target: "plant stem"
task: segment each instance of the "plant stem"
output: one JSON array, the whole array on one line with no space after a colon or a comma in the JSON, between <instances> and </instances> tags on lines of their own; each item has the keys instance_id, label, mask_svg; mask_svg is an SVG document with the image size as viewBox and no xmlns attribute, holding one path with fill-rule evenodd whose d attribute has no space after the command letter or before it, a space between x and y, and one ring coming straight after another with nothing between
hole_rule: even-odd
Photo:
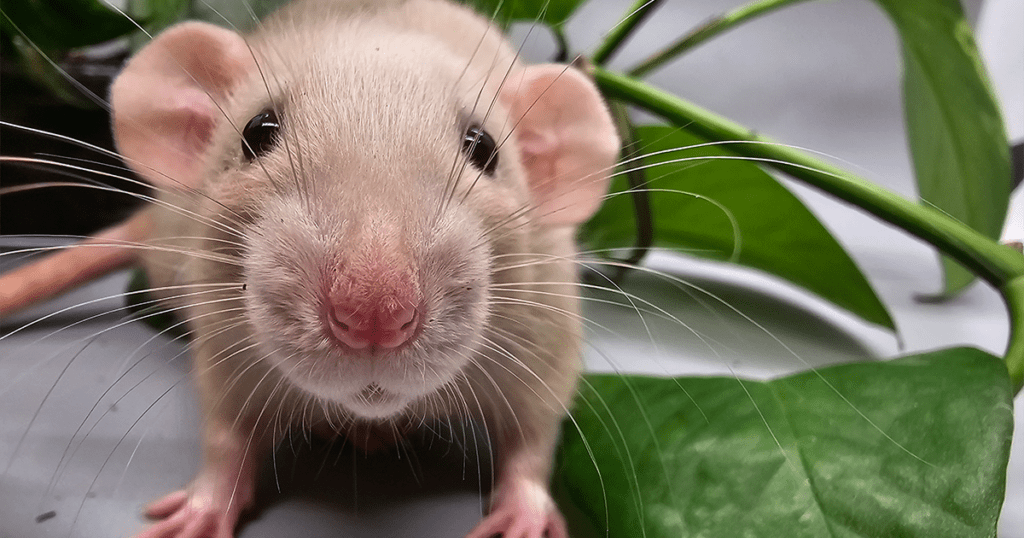
<instances>
[{"instance_id":1,"label":"plant stem","mask_svg":"<svg viewBox=\"0 0 1024 538\"><path fill-rule=\"evenodd\" d=\"M1005 359L1014 392L1018 393L1024 385L1024 331L1020 330L1024 316L1024 277L1017 277L1004 285L999 290L1003 296L1010 312L1011 326L1010 335L1007 350L1005 354Z\"/></svg>"},{"instance_id":2,"label":"plant stem","mask_svg":"<svg viewBox=\"0 0 1024 538\"><path fill-rule=\"evenodd\" d=\"M603 65L617 52L619 48L632 34L635 30L664 0L637 0L628 13L619 24L610 30L606 38L592 55L590 59L595 65Z\"/></svg>"},{"instance_id":3,"label":"plant stem","mask_svg":"<svg viewBox=\"0 0 1024 538\"><path fill-rule=\"evenodd\" d=\"M660 52L656 53L628 72L630 76L641 77L686 51L723 32L751 19L784 6L806 0L758 0L729 12L710 19Z\"/></svg>"},{"instance_id":4,"label":"plant stem","mask_svg":"<svg viewBox=\"0 0 1024 538\"><path fill-rule=\"evenodd\" d=\"M568 61L569 49L569 44L563 29L559 27L550 27L551 31L556 42L557 49L552 61L556 63L564 63Z\"/></svg>"},{"instance_id":5,"label":"plant stem","mask_svg":"<svg viewBox=\"0 0 1024 538\"><path fill-rule=\"evenodd\" d=\"M623 142L622 152L625 160L630 163L625 173L633 203L637 234L634 246L630 254L617 268L613 281L619 285L631 267L639 264L653 246L654 238L654 226L649 193L647 189L647 176L639 142L636 136L635 127L629 115L626 105L620 102L611 102L610 107Z\"/></svg>"},{"instance_id":6,"label":"plant stem","mask_svg":"<svg viewBox=\"0 0 1024 538\"><path fill-rule=\"evenodd\" d=\"M839 168L755 134L750 130L688 102L627 76L595 67L594 76L597 84L608 97L621 100L660 116L672 123L712 141L739 142L728 146L733 153L761 162L850 203L934 245L998 289L1002 293L1010 314L1011 336L1006 358L1015 391L1019 391L1024 384L1024 328L1024 256L1009 247L1002 245L935 209L913 202Z\"/></svg>"}]
</instances>

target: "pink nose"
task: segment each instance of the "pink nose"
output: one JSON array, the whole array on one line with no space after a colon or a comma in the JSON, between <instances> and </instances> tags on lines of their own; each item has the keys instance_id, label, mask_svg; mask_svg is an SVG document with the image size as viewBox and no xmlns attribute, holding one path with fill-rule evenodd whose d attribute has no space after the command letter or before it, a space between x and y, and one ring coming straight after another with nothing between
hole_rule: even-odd
<instances>
[{"instance_id":1,"label":"pink nose","mask_svg":"<svg viewBox=\"0 0 1024 538\"><path fill-rule=\"evenodd\" d=\"M336 338L353 349L363 349L371 345L389 349L398 347L410 339L417 328L419 317L416 308L412 306L400 306L394 309L384 307L378 308L363 306L357 307L341 304L332 306L328 316L331 331Z\"/></svg>"}]
</instances>

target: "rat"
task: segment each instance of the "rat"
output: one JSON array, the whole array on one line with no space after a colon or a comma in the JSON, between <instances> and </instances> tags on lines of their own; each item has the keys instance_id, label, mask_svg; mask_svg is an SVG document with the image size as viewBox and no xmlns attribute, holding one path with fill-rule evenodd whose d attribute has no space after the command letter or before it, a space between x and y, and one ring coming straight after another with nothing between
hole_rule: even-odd
<instances>
[{"instance_id":1,"label":"rat","mask_svg":"<svg viewBox=\"0 0 1024 538\"><path fill-rule=\"evenodd\" d=\"M600 206L619 151L619 137L601 96L583 69L557 64L524 65L498 28L468 9L442 0L298 0L268 17L249 36L198 21L181 23L159 34L129 61L110 89L114 136L126 164L157 189L156 201L131 218L85 243L0 277L0 312L7 313L131 262L144 266L154 293L189 324L194 381L204 412L201 468L190 485L150 504L145 512L156 521L136 537L231 537L241 513L253 503L258 467L287 429L298 428L361 443L361 432L375 430L398 435L429 421L474 420L482 423L495 452L496 478L489 512L467 537L564 538L568 531L547 487L560 423L569 410L580 369L581 327L574 260L574 230Z\"/></svg>"}]
</instances>

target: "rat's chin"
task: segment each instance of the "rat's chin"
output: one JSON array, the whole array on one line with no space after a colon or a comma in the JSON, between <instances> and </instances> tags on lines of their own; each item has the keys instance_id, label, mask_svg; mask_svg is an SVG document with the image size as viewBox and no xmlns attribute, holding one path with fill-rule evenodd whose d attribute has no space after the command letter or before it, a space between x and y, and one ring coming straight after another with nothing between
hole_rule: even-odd
<instances>
[{"instance_id":1,"label":"rat's chin","mask_svg":"<svg viewBox=\"0 0 1024 538\"><path fill-rule=\"evenodd\" d=\"M409 397L390 392L381 388L375 384L371 384L358 393L344 397L340 403L355 416L366 419L386 419L399 414L406 409L411 401Z\"/></svg>"},{"instance_id":2,"label":"rat's chin","mask_svg":"<svg viewBox=\"0 0 1024 538\"><path fill-rule=\"evenodd\" d=\"M314 396L340 405L351 414L358 418L376 420L391 418L401 413L411 404L415 397L385 389L376 383L372 382L360 387L341 388L339 383L331 384L319 383L311 379L305 379L301 381L294 380L299 387Z\"/></svg>"}]
</instances>

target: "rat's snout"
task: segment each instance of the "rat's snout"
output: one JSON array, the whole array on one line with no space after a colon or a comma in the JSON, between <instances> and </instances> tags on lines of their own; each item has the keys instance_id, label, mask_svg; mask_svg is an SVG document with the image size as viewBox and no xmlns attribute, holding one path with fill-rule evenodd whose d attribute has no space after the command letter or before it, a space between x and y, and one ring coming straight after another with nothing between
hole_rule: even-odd
<instances>
[{"instance_id":1,"label":"rat's snout","mask_svg":"<svg viewBox=\"0 0 1024 538\"><path fill-rule=\"evenodd\" d=\"M413 304L407 303L367 305L355 304L344 300L332 304L327 318L332 334L344 344L354 349L363 349L373 344L386 349L396 348L412 338L419 323L419 312Z\"/></svg>"},{"instance_id":2,"label":"rat's snout","mask_svg":"<svg viewBox=\"0 0 1024 538\"><path fill-rule=\"evenodd\" d=\"M323 317L326 331L343 345L355 350L362 350L372 346L386 350L398 348L413 338L417 332L422 314L422 300L416 274L400 256L389 256L377 249L370 255L360 256L361 260L350 259L341 266L326 294Z\"/></svg>"}]
</instances>

